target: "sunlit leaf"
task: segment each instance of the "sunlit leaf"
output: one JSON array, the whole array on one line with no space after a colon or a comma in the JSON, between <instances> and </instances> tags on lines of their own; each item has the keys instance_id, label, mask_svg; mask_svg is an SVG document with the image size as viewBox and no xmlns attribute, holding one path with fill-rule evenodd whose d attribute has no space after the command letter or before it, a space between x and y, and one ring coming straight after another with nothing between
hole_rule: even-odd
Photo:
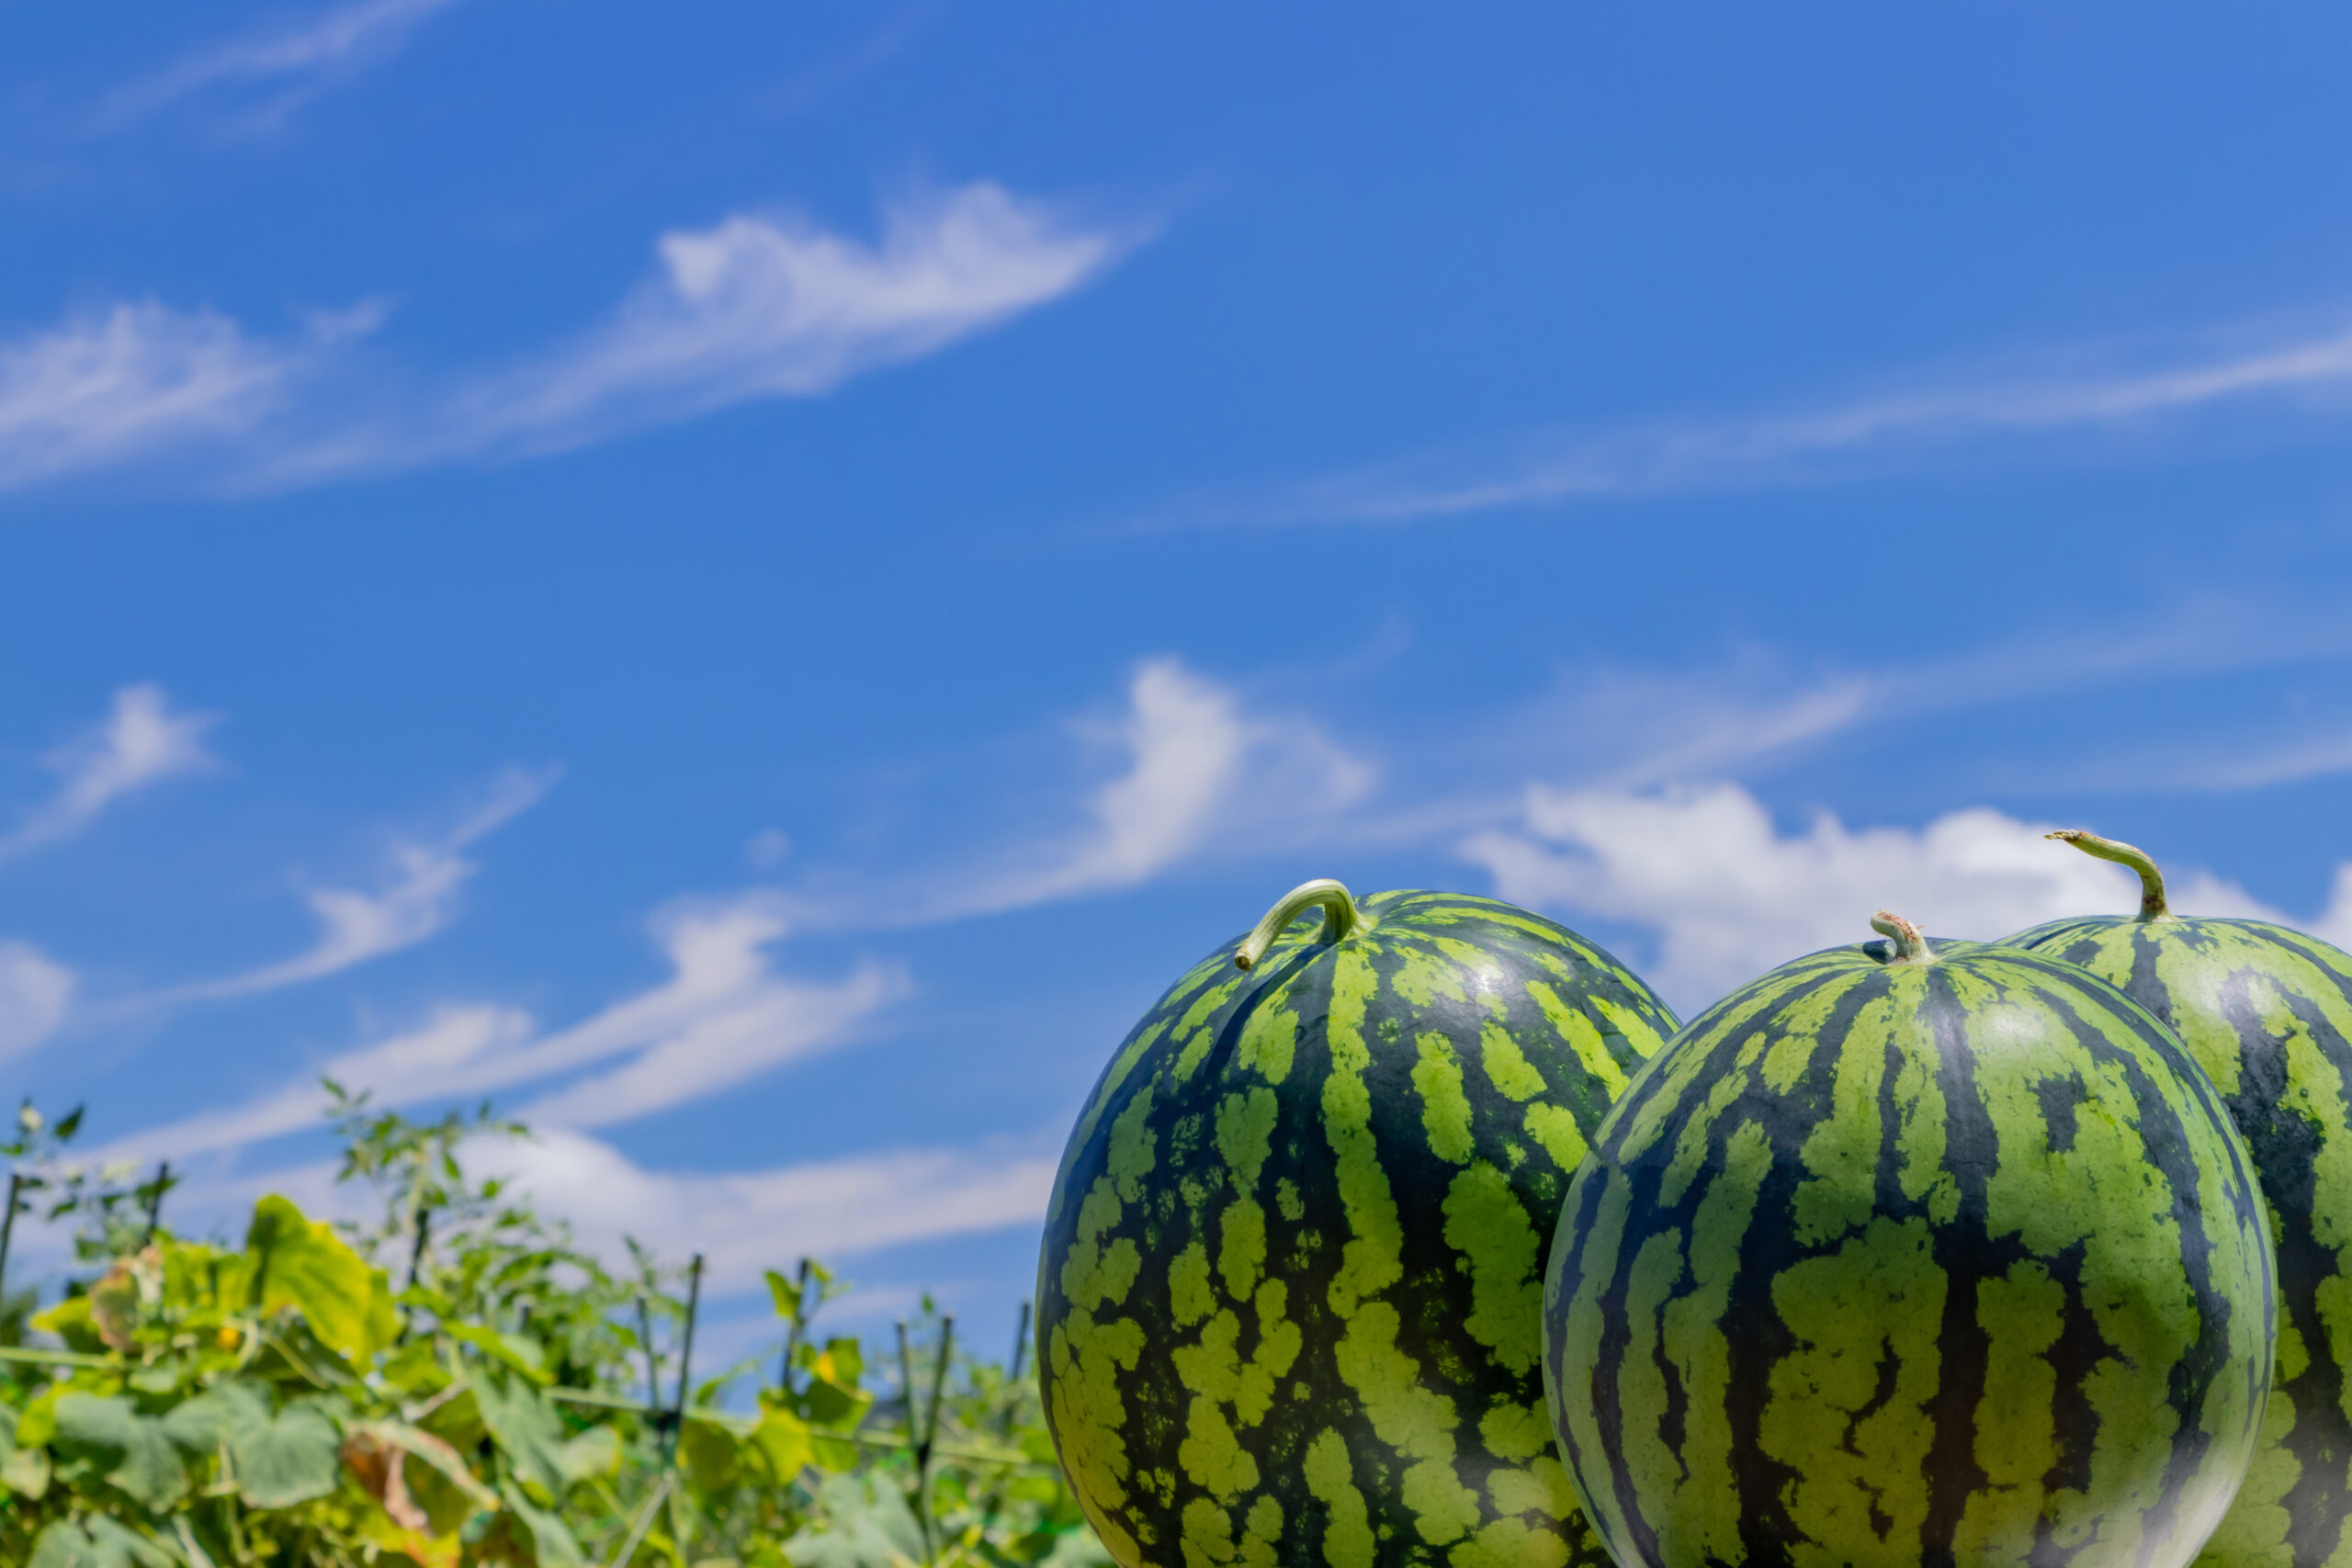
<instances>
[{"instance_id":1,"label":"sunlit leaf","mask_svg":"<svg viewBox=\"0 0 2352 1568\"><path fill-rule=\"evenodd\" d=\"M56 1431L54 1407L56 1401L71 1390L62 1385L54 1385L28 1402L17 1420L16 1441L21 1448L41 1447L52 1440Z\"/></svg>"},{"instance_id":2,"label":"sunlit leaf","mask_svg":"<svg viewBox=\"0 0 2352 1568\"><path fill-rule=\"evenodd\" d=\"M387 1271L379 1268L371 1268L369 1271L369 1297L367 1318L367 1336L369 1354L391 1346L399 1337L401 1326L400 1314L390 1284Z\"/></svg>"},{"instance_id":3,"label":"sunlit leaf","mask_svg":"<svg viewBox=\"0 0 2352 1568\"><path fill-rule=\"evenodd\" d=\"M801 1471L817 1461L809 1427L791 1411L772 1404L763 1408L761 1420L749 1439L765 1460L775 1484L788 1484Z\"/></svg>"},{"instance_id":4,"label":"sunlit leaf","mask_svg":"<svg viewBox=\"0 0 2352 1568\"><path fill-rule=\"evenodd\" d=\"M861 1343L854 1337L842 1337L828 1340L818 1366L819 1375L843 1387L854 1389L858 1386L863 1371L863 1351Z\"/></svg>"},{"instance_id":5,"label":"sunlit leaf","mask_svg":"<svg viewBox=\"0 0 2352 1568\"><path fill-rule=\"evenodd\" d=\"M46 1493L52 1472L47 1450L38 1446L18 1446L16 1439L22 1423L17 1413L0 1406L0 1488L37 1501Z\"/></svg>"},{"instance_id":6,"label":"sunlit leaf","mask_svg":"<svg viewBox=\"0 0 2352 1568\"><path fill-rule=\"evenodd\" d=\"M30 1319L30 1326L58 1335L72 1349L85 1353L96 1353L108 1348L92 1316L91 1303L85 1295L65 1298L50 1309Z\"/></svg>"},{"instance_id":7,"label":"sunlit leaf","mask_svg":"<svg viewBox=\"0 0 2352 1568\"><path fill-rule=\"evenodd\" d=\"M379 1328L387 1340L397 1326L377 1310L377 1274L323 1222L311 1222L288 1200L272 1194L256 1204L246 1244L248 1297L266 1316L288 1306L300 1311L314 1337L356 1364L364 1364L380 1346Z\"/></svg>"},{"instance_id":8,"label":"sunlit leaf","mask_svg":"<svg viewBox=\"0 0 2352 1568\"><path fill-rule=\"evenodd\" d=\"M481 1325L451 1323L443 1325L443 1333L480 1348L511 1369L543 1385L553 1382L545 1369L543 1352L537 1343L520 1336L502 1334Z\"/></svg>"},{"instance_id":9,"label":"sunlit leaf","mask_svg":"<svg viewBox=\"0 0 2352 1568\"><path fill-rule=\"evenodd\" d=\"M567 1479L576 1483L600 1476L612 1476L618 1473L624 1453L618 1432L609 1426L598 1426L580 1432L567 1441L559 1457Z\"/></svg>"}]
</instances>

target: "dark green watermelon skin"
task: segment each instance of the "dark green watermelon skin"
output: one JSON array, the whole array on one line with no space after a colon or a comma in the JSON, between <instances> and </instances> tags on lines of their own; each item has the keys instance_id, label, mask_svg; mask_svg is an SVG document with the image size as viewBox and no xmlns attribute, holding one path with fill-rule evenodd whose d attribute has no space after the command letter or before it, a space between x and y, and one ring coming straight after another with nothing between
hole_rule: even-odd
<instances>
[{"instance_id":1,"label":"dark green watermelon skin","mask_svg":"<svg viewBox=\"0 0 2352 1568\"><path fill-rule=\"evenodd\" d=\"M1569 1178L1614 1093L1674 1028L1665 1005L1606 953L1550 920L1488 898L1402 891L1362 903L1372 929L1332 944L1297 922L1251 972L1237 971L1230 942L1195 964L1129 1034L1092 1094L1068 1146L1046 1228L1038 1290L1038 1361L1048 1421L1067 1472L1104 1543L1125 1568L1351 1568L1414 1563L1452 1568L1601 1568L1606 1557L1577 1513L1543 1413L1540 1360L1541 1256Z\"/></svg>"},{"instance_id":2,"label":"dark green watermelon skin","mask_svg":"<svg viewBox=\"0 0 2352 1568\"><path fill-rule=\"evenodd\" d=\"M2019 932L2005 941L2077 964L2112 983L2170 1025L2212 1081L2250 1147L2272 1219L2279 1297L2278 1360L2265 1435L2245 1485L2199 1561L2215 1568L2313 1568L2352 1565L2352 1393L2346 1381L2352 1352L2352 955L2312 936L2256 919L2173 918L2146 921L2120 917L2061 920Z\"/></svg>"},{"instance_id":3,"label":"dark green watermelon skin","mask_svg":"<svg viewBox=\"0 0 2352 1568\"><path fill-rule=\"evenodd\" d=\"M1793 962L1718 1002L1677 1035L1620 1099L1564 1202L1545 1289L1546 1381L1562 1454L1593 1522L1620 1564L2122 1565L2178 1568L2221 1519L2250 1461L2267 1395L2275 1327L2268 1240L2247 1154L2215 1095L2164 1026L2117 990L2043 954L1953 944L1938 963L1903 965L1847 947Z\"/></svg>"}]
</instances>

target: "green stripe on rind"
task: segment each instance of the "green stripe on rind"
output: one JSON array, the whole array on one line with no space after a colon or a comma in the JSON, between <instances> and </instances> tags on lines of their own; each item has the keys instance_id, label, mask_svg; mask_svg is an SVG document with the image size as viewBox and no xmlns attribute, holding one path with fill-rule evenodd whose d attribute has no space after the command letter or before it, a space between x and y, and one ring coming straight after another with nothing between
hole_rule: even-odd
<instances>
[{"instance_id":1,"label":"green stripe on rind","mask_svg":"<svg viewBox=\"0 0 2352 1568\"><path fill-rule=\"evenodd\" d=\"M2120 987L2175 1028L2250 1145L2268 1209L2277 1258L2280 1321L2276 1374L2265 1430L2246 1483L2199 1562L2206 1568L2352 1568L2352 956L2306 933L2256 920L2181 918L2145 922L2131 919L2095 918L2054 921L2005 940L2075 964Z\"/></svg>"},{"instance_id":2,"label":"green stripe on rind","mask_svg":"<svg viewBox=\"0 0 2352 1568\"><path fill-rule=\"evenodd\" d=\"M1739 990L1692 1021L1627 1089L1563 1205L1546 1289L1546 1388L1563 1451L1588 1510L1621 1562L2184 1562L2229 1503L2262 1420L2274 1321L2267 1235L2246 1153L2212 1092L2159 1024L2124 996L2041 955L1980 948L1918 968L1885 968L1851 948L1809 956Z\"/></svg>"},{"instance_id":3,"label":"green stripe on rind","mask_svg":"<svg viewBox=\"0 0 2352 1568\"><path fill-rule=\"evenodd\" d=\"M1360 904L1368 930L1332 947L1302 918L1246 976L1232 970L1228 943L1188 972L1115 1053L1074 1132L1047 1224L1039 1282L1038 1350L1050 1426L1091 1521L1122 1563L1171 1565L1420 1563L1456 1568L1600 1568L1606 1561L1554 1455L1542 1402L1540 1297L1544 1255L1562 1192L1610 1100L1674 1026L1662 1002L1604 951L1553 922L1491 900L1452 895L1380 894Z\"/></svg>"}]
</instances>

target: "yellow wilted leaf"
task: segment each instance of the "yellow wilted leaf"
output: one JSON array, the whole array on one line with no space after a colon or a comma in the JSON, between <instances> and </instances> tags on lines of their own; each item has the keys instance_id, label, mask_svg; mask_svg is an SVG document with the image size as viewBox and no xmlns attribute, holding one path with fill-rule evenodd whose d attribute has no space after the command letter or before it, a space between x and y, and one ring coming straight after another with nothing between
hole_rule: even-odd
<instances>
[{"instance_id":1,"label":"yellow wilted leaf","mask_svg":"<svg viewBox=\"0 0 2352 1568\"><path fill-rule=\"evenodd\" d=\"M378 1308L380 1277L323 1222L311 1222L289 1200L272 1194L257 1203L248 1235L244 1262L248 1297L266 1316L288 1306L300 1312L314 1337L360 1366L397 1331L385 1296L385 1311Z\"/></svg>"},{"instance_id":2,"label":"yellow wilted leaf","mask_svg":"<svg viewBox=\"0 0 2352 1568\"><path fill-rule=\"evenodd\" d=\"M787 1483L816 1459L810 1428L794 1412L771 1404L763 1409L761 1420L751 1435L751 1440L765 1459L778 1485Z\"/></svg>"},{"instance_id":3,"label":"yellow wilted leaf","mask_svg":"<svg viewBox=\"0 0 2352 1568\"><path fill-rule=\"evenodd\" d=\"M73 1350L86 1353L97 1352L107 1348L93 1318L92 1304L87 1296L74 1296L62 1301L55 1306L29 1320L32 1327L59 1335Z\"/></svg>"}]
</instances>

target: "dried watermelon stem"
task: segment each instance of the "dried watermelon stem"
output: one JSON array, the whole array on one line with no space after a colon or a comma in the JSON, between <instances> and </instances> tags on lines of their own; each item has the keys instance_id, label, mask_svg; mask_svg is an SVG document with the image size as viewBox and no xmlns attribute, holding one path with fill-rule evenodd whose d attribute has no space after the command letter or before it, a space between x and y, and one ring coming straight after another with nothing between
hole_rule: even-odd
<instances>
[{"instance_id":1,"label":"dried watermelon stem","mask_svg":"<svg viewBox=\"0 0 2352 1568\"><path fill-rule=\"evenodd\" d=\"M2058 829L2044 835L2048 839L2064 841L2089 855L2127 866L2138 874L2142 885L2142 905L2138 919L2143 922L2175 919L2168 908L2163 876L2153 859L2139 848L2080 829Z\"/></svg>"},{"instance_id":2,"label":"dried watermelon stem","mask_svg":"<svg viewBox=\"0 0 2352 1568\"><path fill-rule=\"evenodd\" d=\"M1892 940L1895 950L1891 964L1925 964L1936 962L1937 958L1917 924L1903 917L1881 908L1873 913L1870 922L1872 929Z\"/></svg>"},{"instance_id":3,"label":"dried watermelon stem","mask_svg":"<svg viewBox=\"0 0 2352 1568\"><path fill-rule=\"evenodd\" d=\"M1293 920L1311 908L1320 907L1326 914L1321 937L1327 942L1335 942L1362 929L1364 924L1348 890L1338 881L1326 878L1308 881L1293 889L1270 909L1237 950L1234 960L1236 967L1246 971L1253 968Z\"/></svg>"}]
</instances>

